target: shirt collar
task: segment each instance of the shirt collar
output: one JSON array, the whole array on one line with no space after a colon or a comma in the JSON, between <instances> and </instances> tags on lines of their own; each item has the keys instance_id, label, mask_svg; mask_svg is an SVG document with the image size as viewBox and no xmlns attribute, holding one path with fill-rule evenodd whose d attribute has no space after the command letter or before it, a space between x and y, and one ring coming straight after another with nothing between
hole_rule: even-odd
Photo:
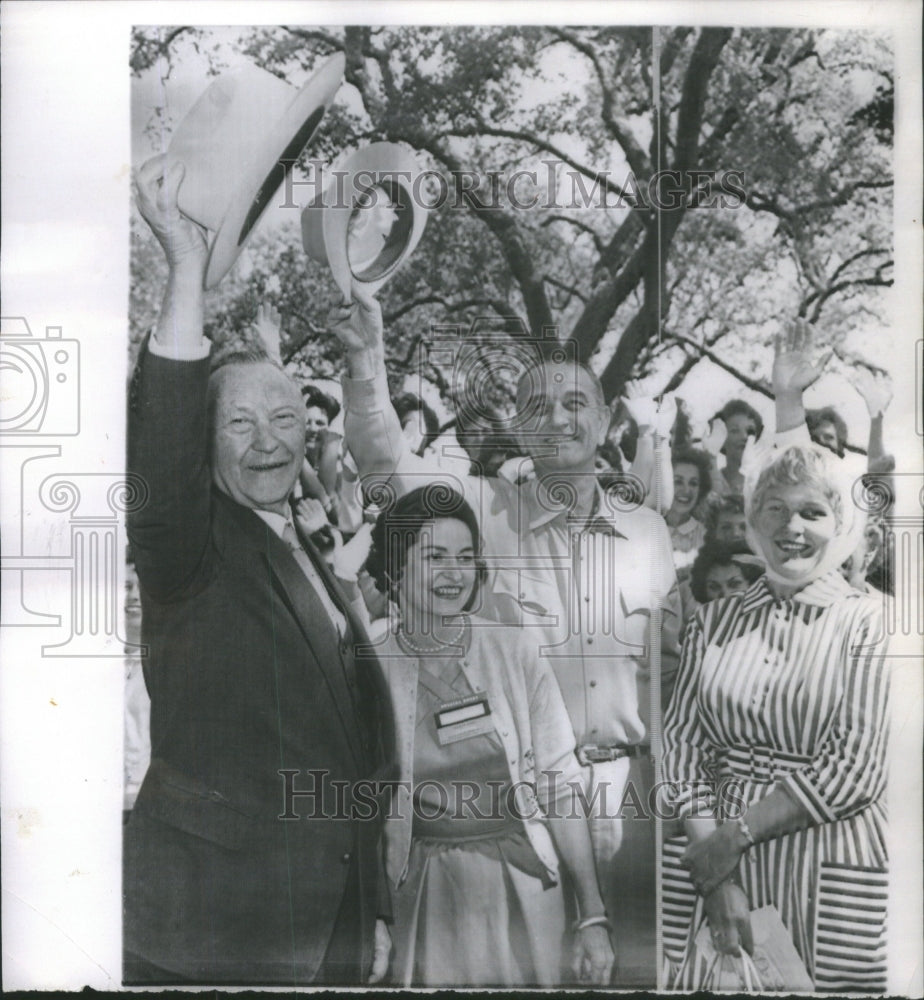
<instances>
[{"instance_id":1,"label":"shirt collar","mask_svg":"<svg viewBox=\"0 0 924 1000\"><path fill-rule=\"evenodd\" d=\"M607 522L618 537L628 537L616 525L616 516L604 499L604 493L599 483L595 483L595 499L590 517L585 521L572 518L566 506L555 508L539 499L538 480L530 480L526 485L524 494L528 528L531 533L555 521L559 522L562 527L572 526L579 531L588 522L598 518Z\"/></svg>"},{"instance_id":2,"label":"shirt collar","mask_svg":"<svg viewBox=\"0 0 924 1000\"><path fill-rule=\"evenodd\" d=\"M840 575L839 571L835 569L812 581L788 599L799 603L821 608L827 607L848 596L859 593ZM777 598L769 586L766 577L762 576L745 591L742 601L742 612L747 613L764 605L776 602Z\"/></svg>"},{"instance_id":3,"label":"shirt collar","mask_svg":"<svg viewBox=\"0 0 924 1000\"><path fill-rule=\"evenodd\" d=\"M274 532L281 540L283 533L287 524L292 524L292 520L276 512L253 508L254 513L262 519Z\"/></svg>"},{"instance_id":4,"label":"shirt collar","mask_svg":"<svg viewBox=\"0 0 924 1000\"><path fill-rule=\"evenodd\" d=\"M690 517L686 521L679 525L671 527L671 532L681 535L690 535L697 531L700 527L700 523L696 518Z\"/></svg>"}]
</instances>

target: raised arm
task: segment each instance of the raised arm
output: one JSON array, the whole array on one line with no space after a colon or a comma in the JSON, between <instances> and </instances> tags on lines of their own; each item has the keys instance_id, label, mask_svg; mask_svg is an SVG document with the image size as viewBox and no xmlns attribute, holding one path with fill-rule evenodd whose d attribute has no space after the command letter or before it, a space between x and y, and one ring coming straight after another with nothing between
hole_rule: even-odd
<instances>
[{"instance_id":1,"label":"raised arm","mask_svg":"<svg viewBox=\"0 0 924 1000\"><path fill-rule=\"evenodd\" d=\"M168 263L168 280L153 339L162 354L179 359L200 357L208 353L208 345L203 338L204 292L203 277L208 257L208 249L203 231L180 212L177 203L177 192L184 175L184 166L176 162L166 169L166 155L159 155L145 162L135 175L133 185L139 210L163 249Z\"/></svg>"},{"instance_id":2,"label":"raised arm","mask_svg":"<svg viewBox=\"0 0 924 1000\"><path fill-rule=\"evenodd\" d=\"M376 299L358 286L354 286L353 303L337 306L329 314L328 325L338 338L345 352L348 375L343 379L345 445L353 456L361 476L394 473L407 458L409 451L396 413L391 405L386 376L381 308Z\"/></svg>"},{"instance_id":3,"label":"raised arm","mask_svg":"<svg viewBox=\"0 0 924 1000\"><path fill-rule=\"evenodd\" d=\"M859 367L852 376L851 382L865 401L870 418L870 428L867 455L867 468L869 472L880 474L891 471L894 462L886 451L883 436L883 423L884 413L892 399L892 389L887 379L877 379L867 368Z\"/></svg>"},{"instance_id":4,"label":"raised arm","mask_svg":"<svg viewBox=\"0 0 924 1000\"><path fill-rule=\"evenodd\" d=\"M646 392L637 380L626 383L624 399L626 408L638 426L639 433L635 458L630 469L643 483L645 490L645 505L662 514L669 510L673 501L673 475L669 442L670 430L676 417L676 402L673 396L664 397L660 403Z\"/></svg>"},{"instance_id":5,"label":"raised arm","mask_svg":"<svg viewBox=\"0 0 924 1000\"><path fill-rule=\"evenodd\" d=\"M204 235L177 207L176 192L183 175L182 165L175 165L164 174L165 156L146 161L134 178L138 208L164 250L169 270L163 302L153 337L139 359L132 386L128 425L128 469L142 478L148 496L145 505L129 516L128 529L143 590L160 601L170 600L195 585L198 570L203 567L209 535L210 474L207 459L207 396L209 343L203 337L203 275L208 256Z\"/></svg>"},{"instance_id":6,"label":"raised arm","mask_svg":"<svg viewBox=\"0 0 924 1000\"><path fill-rule=\"evenodd\" d=\"M774 342L774 359L772 371L772 381L776 411L776 430L778 434L798 428L805 423L805 412L802 395L820 376L831 353L826 354L818 363L811 363L810 356L812 341L811 329L805 321L797 320L786 332L776 335Z\"/></svg>"}]
</instances>

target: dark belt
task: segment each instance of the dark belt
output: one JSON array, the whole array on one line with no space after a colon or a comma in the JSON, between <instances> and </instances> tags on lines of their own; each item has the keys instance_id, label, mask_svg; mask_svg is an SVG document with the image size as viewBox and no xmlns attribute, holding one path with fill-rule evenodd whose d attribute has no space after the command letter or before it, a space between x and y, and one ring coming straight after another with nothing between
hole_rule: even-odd
<instances>
[{"instance_id":1,"label":"dark belt","mask_svg":"<svg viewBox=\"0 0 924 1000\"><path fill-rule=\"evenodd\" d=\"M609 762L624 758L641 758L650 755L650 744L584 744L576 746L575 754L579 763L583 766L587 766L597 763Z\"/></svg>"}]
</instances>

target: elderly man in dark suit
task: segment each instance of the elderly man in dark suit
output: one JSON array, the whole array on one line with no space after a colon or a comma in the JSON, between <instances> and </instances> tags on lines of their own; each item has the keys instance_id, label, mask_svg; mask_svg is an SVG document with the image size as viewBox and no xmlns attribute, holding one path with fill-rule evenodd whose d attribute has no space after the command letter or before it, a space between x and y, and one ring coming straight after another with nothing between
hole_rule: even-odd
<instances>
[{"instance_id":1,"label":"elderly man in dark suit","mask_svg":"<svg viewBox=\"0 0 924 1000\"><path fill-rule=\"evenodd\" d=\"M169 266L168 290L153 338L143 351L130 396L129 467L144 480L148 498L128 524L142 590L144 640L150 647L144 673L151 697L152 762L126 830L124 850L124 978L130 983L354 984L383 976L389 949L378 821L355 819L350 790L375 776L387 756L390 711L376 663L354 659L353 645L367 641L352 605L307 540L297 538L289 503L304 454L305 414L298 390L278 365L258 353L232 355L210 373L208 342L203 339L203 272L208 254L203 235L176 207L176 190L183 173L157 157L143 166L135 180L139 209L165 250ZM332 782L343 782L339 802ZM317 793L299 799L293 790Z\"/></svg>"}]
</instances>

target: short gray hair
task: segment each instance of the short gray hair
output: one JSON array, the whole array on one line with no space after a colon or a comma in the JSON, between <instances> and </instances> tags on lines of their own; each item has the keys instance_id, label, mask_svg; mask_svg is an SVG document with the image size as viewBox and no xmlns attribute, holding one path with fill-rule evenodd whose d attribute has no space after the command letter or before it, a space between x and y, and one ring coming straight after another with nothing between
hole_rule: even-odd
<instances>
[{"instance_id":1,"label":"short gray hair","mask_svg":"<svg viewBox=\"0 0 924 1000\"><path fill-rule=\"evenodd\" d=\"M594 396L594 404L601 408L608 409L601 380L593 370L586 363L573 358L568 358L558 361L543 357L535 357L527 366L519 377L517 384L517 394L519 394L521 387L533 373L547 366L571 365L575 369L581 370L588 376L591 383Z\"/></svg>"},{"instance_id":2,"label":"short gray hair","mask_svg":"<svg viewBox=\"0 0 924 1000\"><path fill-rule=\"evenodd\" d=\"M214 352L210 360L210 371L207 394L207 413L208 425L210 429L214 427L214 419L223 372L233 367L252 365L267 365L277 370L291 383L293 394L298 400L301 409L301 394L297 384L278 360L268 353L261 347L255 345L243 347L238 345L232 350Z\"/></svg>"},{"instance_id":3,"label":"short gray hair","mask_svg":"<svg viewBox=\"0 0 924 1000\"><path fill-rule=\"evenodd\" d=\"M842 489L833 462L838 461L830 452L826 452L814 445L793 445L785 450L760 472L748 505L747 520L753 526L754 520L762 505L767 492L773 487L811 486L818 490L828 502L835 516L838 529L843 529L845 518Z\"/></svg>"}]
</instances>

